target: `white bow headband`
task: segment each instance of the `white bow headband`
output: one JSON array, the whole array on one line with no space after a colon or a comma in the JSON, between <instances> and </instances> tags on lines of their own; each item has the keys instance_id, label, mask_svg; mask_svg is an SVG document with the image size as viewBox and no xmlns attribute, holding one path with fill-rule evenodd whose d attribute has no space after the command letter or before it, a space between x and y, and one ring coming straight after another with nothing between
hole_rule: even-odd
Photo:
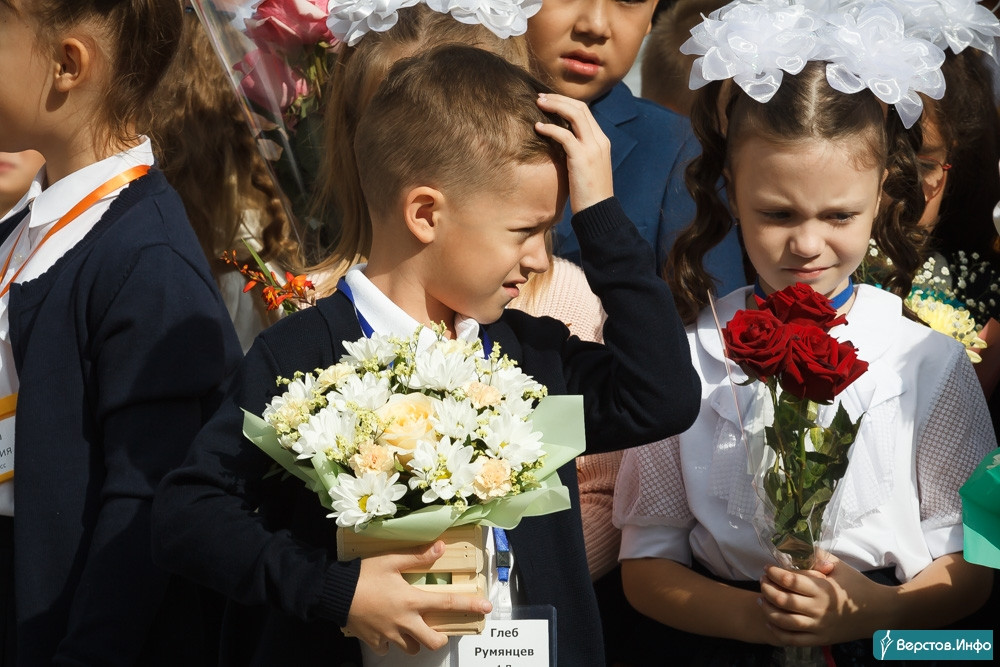
<instances>
[{"instance_id":1,"label":"white bow headband","mask_svg":"<svg viewBox=\"0 0 1000 667\"><path fill-rule=\"evenodd\" d=\"M1000 23L989 11L970 0L877 0L873 2L825 0L750 0L732 3L714 12L691 31L692 37L681 46L682 53L702 56L694 62L689 86L695 90L714 80L732 79L752 98L765 104L779 88L784 73L797 74L811 59L828 61L826 76L832 88L848 94L867 88L880 100L895 107L906 128L913 126L924 108L918 92L938 100L944 95L945 83L940 68L945 59L943 47L958 52L970 45L996 55L995 41L1000 34Z\"/></svg>"},{"instance_id":2,"label":"white bow headband","mask_svg":"<svg viewBox=\"0 0 1000 667\"><path fill-rule=\"evenodd\" d=\"M542 0L330 0L329 7L328 27L333 35L349 46L353 46L369 31L381 32L389 29L397 23L399 10L423 2L435 12L451 14L457 21L468 24L481 24L502 39L523 34L527 28L527 20L541 9Z\"/></svg>"}]
</instances>

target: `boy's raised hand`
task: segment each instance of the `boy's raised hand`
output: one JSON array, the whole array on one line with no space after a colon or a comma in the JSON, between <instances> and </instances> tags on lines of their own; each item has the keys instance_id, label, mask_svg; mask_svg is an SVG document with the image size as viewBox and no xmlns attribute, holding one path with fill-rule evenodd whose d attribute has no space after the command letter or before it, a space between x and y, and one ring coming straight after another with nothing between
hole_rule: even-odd
<instances>
[{"instance_id":1,"label":"boy's raised hand","mask_svg":"<svg viewBox=\"0 0 1000 667\"><path fill-rule=\"evenodd\" d=\"M549 137L562 145L567 155L570 205L574 214L612 196L614 192L613 187L610 140L606 137L586 104L572 98L552 93L539 94L538 105L543 111L559 114L569 122L571 130L553 124L537 123L535 129L539 134Z\"/></svg>"},{"instance_id":2,"label":"boy's raised hand","mask_svg":"<svg viewBox=\"0 0 1000 667\"><path fill-rule=\"evenodd\" d=\"M359 579L351 605L345 630L366 643L379 655L386 655L392 642L409 654L416 654L422 645L433 651L444 647L448 641L448 636L431 629L422 618L424 613L439 611L457 611L487 615L493 606L485 599L454 594L425 592L410 585L401 575L401 571L428 567L444 553L444 543L439 541L425 548L362 559Z\"/></svg>"}]
</instances>

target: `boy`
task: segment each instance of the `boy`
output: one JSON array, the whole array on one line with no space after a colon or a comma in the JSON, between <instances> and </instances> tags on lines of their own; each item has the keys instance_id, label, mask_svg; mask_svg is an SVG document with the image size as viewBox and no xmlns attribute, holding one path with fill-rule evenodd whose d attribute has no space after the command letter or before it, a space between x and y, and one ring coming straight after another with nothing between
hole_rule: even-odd
<instances>
[{"instance_id":1,"label":"boy","mask_svg":"<svg viewBox=\"0 0 1000 667\"><path fill-rule=\"evenodd\" d=\"M277 391L275 377L334 364L343 353L342 342L362 337L361 318L375 331L410 335L418 323L444 322L451 336L486 336L553 393L583 393L589 447L609 449L633 446L685 429L693 420L700 392L669 290L655 275L652 253L620 210L612 195L607 143L583 104L555 95L539 97L542 87L522 70L485 51L452 45L396 63L358 125L355 153L375 232L368 264L351 269L342 290L262 333L249 352L228 401L200 435L187 464L164 481L157 501L155 551L165 565L216 588L243 604L266 605L252 630L233 628L234 607L224 630L223 661L233 664L294 664L298 661L357 661L357 643L340 636L339 625L383 655L392 643L408 653L443 647L447 638L429 629L420 615L440 608L489 613L487 601L416 591L397 572L408 565L432 563L441 552L440 542L415 552L342 563L335 561L335 527L313 494L295 481L264 480L271 460L241 436L242 408L257 414ZM513 601L556 607L559 662L568 665L604 664L599 621L589 580L578 511L525 519L508 534L514 558ZM503 310L531 273L547 269L544 234L561 215L568 190L588 276L608 311L605 346L579 341L558 321ZM571 464L558 471L572 498L576 496L575 468ZM572 131L561 124L554 112L569 119Z\"/></svg>"},{"instance_id":2,"label":"boy","mask_svg":"<svg viewBox=\"0 0 1000 667\"><path fill-rule=\"evenodd\" d=\"M624 210L655 251L657 272L662 270L675 235L693 220L695 205L685 187L684 172L689 162L699 154L699 147L687 119L646 100L635 98L622 81L634 62L645 35L649 33L658 0L545 0L540 10L529 20L527 34L534 70L558 92L587 103L605 135L611 140L615 192ZM746 284L739 244L735 232L709 254L705 265L719 282L717 293L723 294ZM559 255L580 263L580 250L567 211L555 231L555 252Z\"/></svg>"}]
</instances>

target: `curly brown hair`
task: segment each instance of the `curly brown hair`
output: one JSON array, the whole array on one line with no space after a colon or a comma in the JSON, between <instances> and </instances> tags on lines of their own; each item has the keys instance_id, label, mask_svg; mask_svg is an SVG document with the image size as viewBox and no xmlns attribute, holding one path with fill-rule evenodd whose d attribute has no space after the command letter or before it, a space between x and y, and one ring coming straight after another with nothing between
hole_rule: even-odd
<instances>
[{"instance_id":1,"label":"curly brown hair","mask_svg":"<svg viewBox=\"0 0 1000 667\"><path fill-rule=\"evenodd\" d=\"M258 149L237 97L203 27L194 13L185 14L179 54L157 91L150 117L150 133L161 168L184 202L191 224L215 273L225 270L219 255L234 248L241 256L246 254L240 240L248 234L240 228L247 223L246 215L259 215L258 230L253 230L262 247L262 257L287 267L297 263L298 246L278 190Z\"/></svg>"},{"instance_id":2,"label":"curly brown hair","mask_svg":"<svg viewBox=\"0 0 1000 667\"><path fill-rule=\"evenodd\" d=\"M797 75L785 74L780 87L770 102L758 103L730 82L714 82L702 89L692 110L692 128L702 146L702 154L687 167L686 184L697 206L695 220L680 234L672 247L665 272L683 321L692 323L708 302L708 294L715 289L715 281L702 265L705 254L722 240L735 223L720 188L733 153L750 135L783 144L809 139L855 142L860 150L859 156L886 169L881 206L871 232L880 251L893 262L884 287L904 298L909 292L914 274L923 260L924 234L917 225L925 205L919 179L916 153L920 143L919 128L908 132L894 112L886 114L878 100L867 90L851 95L838 92L827 84L824 62L811 62ZM748 278L754 279L752 267L747 263Z\"/></svg>"}]
</instances>

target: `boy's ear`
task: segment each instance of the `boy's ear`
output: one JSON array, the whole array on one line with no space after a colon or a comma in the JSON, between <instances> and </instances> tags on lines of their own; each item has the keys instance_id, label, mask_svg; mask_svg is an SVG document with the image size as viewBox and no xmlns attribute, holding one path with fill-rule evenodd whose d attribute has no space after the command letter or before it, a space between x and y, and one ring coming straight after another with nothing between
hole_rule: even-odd
<instances>
[{"instance_id":1,"label":"boy's ear","mask_svg":"<svg viewBox=\"0 0 1000 667\"><path fill-rule=\"evenodd\" d=\"M54 75L54 87L57 92L66 93L76 87L89 75L92 64L92 54L90 48L81 40L74 38L66 38L57 47L56 57L53 64L55 69Z\"/></svg>"},{"instance_id":2,"label":"boy's ear","mask_svg":"<svg viewBox=\"0 0 1000 667\"><path fill-rule=\"evenodd\" d=\"M422 243L427 244L433 241L437 232L444 203L444 194L438 190L428 186L418 186L407 191L404 196L404 216L407 227L413 236Z\"/></svg>"}]
</instances>

